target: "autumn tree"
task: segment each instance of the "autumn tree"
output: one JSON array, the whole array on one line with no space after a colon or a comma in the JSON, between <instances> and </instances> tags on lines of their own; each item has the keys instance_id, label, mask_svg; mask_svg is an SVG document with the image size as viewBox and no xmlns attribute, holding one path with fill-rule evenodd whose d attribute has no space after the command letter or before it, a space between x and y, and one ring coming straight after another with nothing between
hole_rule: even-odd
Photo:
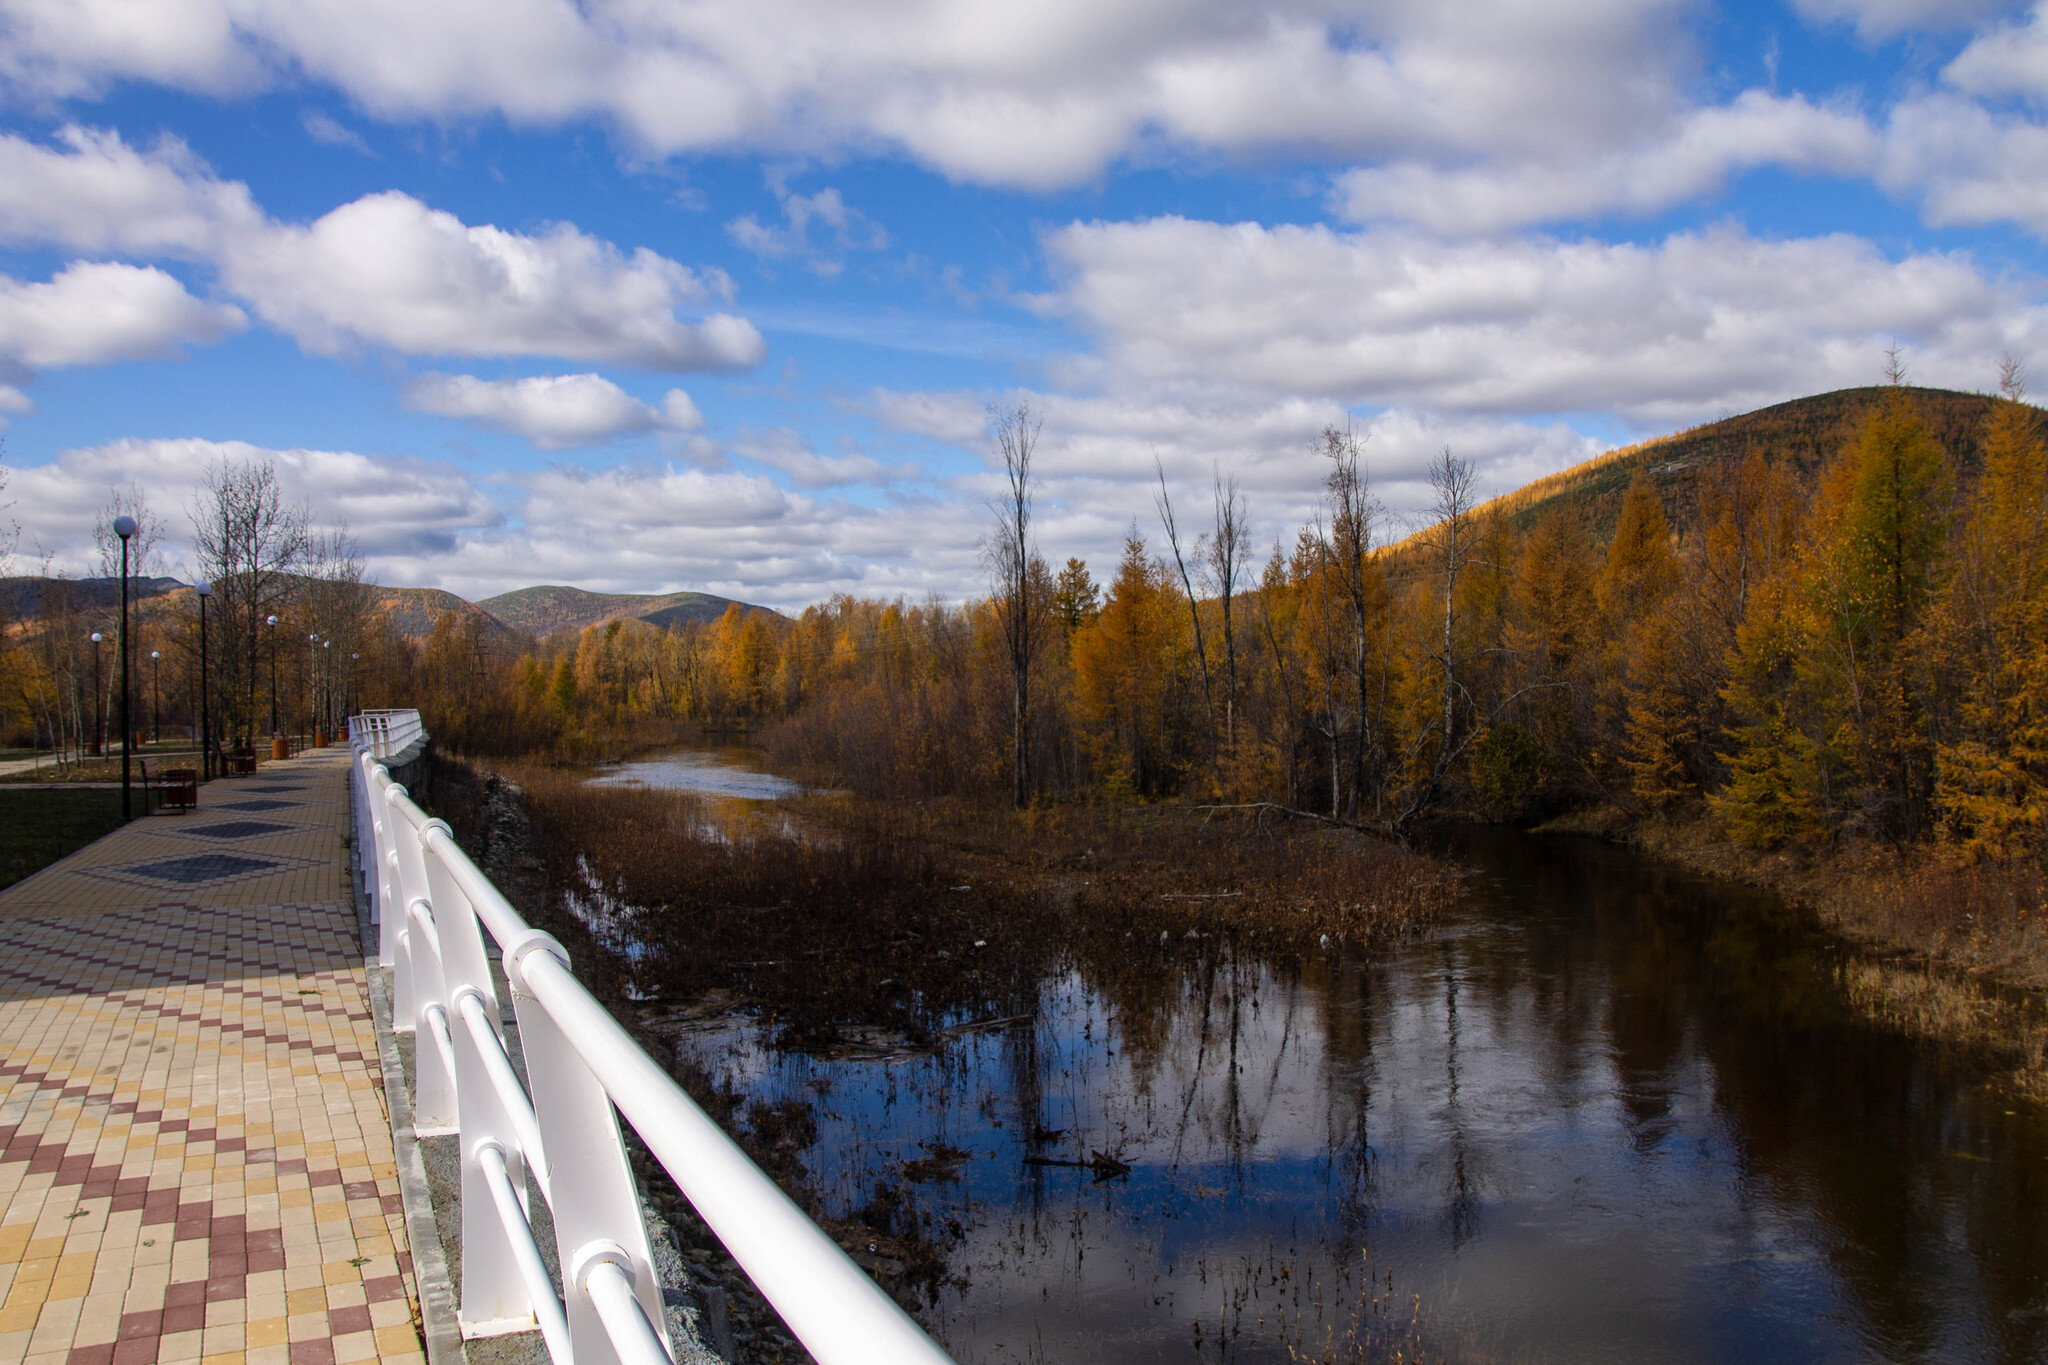
<instances>
[{"instance_id":1,"label":"autumn tree","mask_svg":"<svg viewBox=\"0 0 2048 1365\"><path fill-rule=\"evenodd\" d=\"M1951 735L1938 747L1936 800L1944 823L1970 853L2008 854L2038 843L2048 824L2048 451L2038 410L2024 403L2024 381L2017 365L2008 359L2001 377L2002 396L1990 420L1977 496L1954 541L1951 569L1939 595L1932 634L1942 661L1952 668L1956 695Z\"/></svg>"}]
</instances>

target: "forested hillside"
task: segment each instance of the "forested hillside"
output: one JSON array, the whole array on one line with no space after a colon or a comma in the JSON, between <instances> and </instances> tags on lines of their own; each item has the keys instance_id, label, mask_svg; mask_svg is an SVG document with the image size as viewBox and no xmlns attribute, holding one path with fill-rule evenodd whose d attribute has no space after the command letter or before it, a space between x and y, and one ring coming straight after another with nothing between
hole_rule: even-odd
<instances>
[{"instance_id":1,"label":"forested hillside","mask_svg":"<svg viewBox=\"0 0 2048 1365\"><path fill-rule=\"evenodd\" d=\"M435 694L446 732L480 749L558 746L655 718L753 730L788 763L877 794L1003 800L1023 759L1029 799L1262 801L1389 830L1446 811L1521 819L1597 801L1636 811L1711 808L1733 838L1761 847L1856 838L1893 842L1946 837L1967 848L2004 852L2037 838L2048 799L2048 470L2039 409L2020 401L1895 387L1826 394L1615 453L1501 500L1476 502L1469 469L1447 453L1435 471L1437 503L1430 527L1389 547L1359 445L1333 430L1309 453L1326 478L1322 514L1287 542L1254 555L1234 488L1157 533L1138 527L1106 565L1030 563L1021 592L950 606L836 598L790 620L735 605L714 621L661 630L628 619L593 628L555 657L502 661L493 687L473 686L477 654L450 621L427 656L471 660ZM1022 726L1016 624L1026 628Z\"/></svg>"},{"instance_id":2,"label":"forested hillside","mask_svg":"<svg viewBox=\"0 0 2048 1365\"><path fill-rule=\"evenodd\" d=\"M660 594L602 594L564 586L540 586L520 589L484 600L478 605L512 629L537 637L583 629L618 619L634 619L665 628L676 623L713 621L732 604L731 600L699 592Z\"/></svg>"}]
</instances>

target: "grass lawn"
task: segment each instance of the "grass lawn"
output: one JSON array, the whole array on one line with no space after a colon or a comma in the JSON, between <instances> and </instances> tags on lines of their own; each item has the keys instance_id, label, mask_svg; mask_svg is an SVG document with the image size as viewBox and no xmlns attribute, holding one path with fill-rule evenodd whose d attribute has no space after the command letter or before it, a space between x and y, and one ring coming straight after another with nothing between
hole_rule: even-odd
<instances>
[{"instance_id":1,"label":"grass lawn","mask_svg":"<svg viewBox=\"0 0 2048 1365\"><path fill-rule=\"evenodd\" d=\"M117 790L57 790L9 791L0 787L0 887L9 886L121 825L121 793Z\"/></svg>"}]
</instances>

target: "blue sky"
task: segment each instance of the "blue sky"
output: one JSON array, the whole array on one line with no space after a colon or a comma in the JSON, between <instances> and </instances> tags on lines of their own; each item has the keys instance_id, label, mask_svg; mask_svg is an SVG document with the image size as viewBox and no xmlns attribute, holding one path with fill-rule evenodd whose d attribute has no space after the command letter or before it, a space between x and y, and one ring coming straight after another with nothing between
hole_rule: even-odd
<instances>
[{"instance_id":1,"label":"blue sky","mask_svg":"<svg viewBox=\"0 0 2048 1365\"><path fill-rule=\"evenodd\" d=\"M1357 429L1393 534L1420 512L1422 465L1447 444L1499 490L1625 441L1810 392L1878 380L1895 337L1915 382L1988 390L2005 354L2031 364L2047 332L2042 237L2048 230L2048 14L1997 0L1815 0L1728 6L1649 0L1234 4L1226 0L708 4L689 0L0 0L0 410L18 568L88 569L97 512L132 482L166 523L163 568L190 575L185 510L211 464L269 458L322 524L349 526L381 582L444 587L473 598L540 581L627 592L698 588L791 608L833 594L974 596L990 475L986 409L1027 400L1041 415L1039 531L1043 552L1108 568L1131 521L1152 530L1155 469L1197 510L1220 473L1243 482L1262 539L1287 538L1311 512L1321 471L1308 445L1326 423Z\"/></svg>"}]
</instances>

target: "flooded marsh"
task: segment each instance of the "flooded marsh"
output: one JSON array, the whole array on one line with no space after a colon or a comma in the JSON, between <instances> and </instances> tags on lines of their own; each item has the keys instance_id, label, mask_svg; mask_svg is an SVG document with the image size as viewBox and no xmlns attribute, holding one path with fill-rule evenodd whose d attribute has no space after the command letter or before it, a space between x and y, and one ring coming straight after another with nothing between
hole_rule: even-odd
<instances>
[{"instance_id":1,"label":"flooded marsh","mask_svg":"<svg viewBox=\"0 0 2048 1365\"><path fill-rule=\"evenodd\" d=\"M1591 841L1466 829L1441 833L1434 863L1362 843L1238 828L1129 827L1075 814L1018 837L898 811L885 819L806 816L808 835L691 836L681 807L628 806L656 796L611 790L600 826L566 794L534 789L534 820L548 867L615 911L571 947L612 984L691 1086L964 1361L1434 1360L1599 1362L2048 1360L2048 1127L2039 1108L1994 1085L1996 1058L1872 1025L1850 997L1868 965L1764 896L1704 880ZM1400 905L1375 934L1364 906Z\"/></svg>"}]
</instances>

